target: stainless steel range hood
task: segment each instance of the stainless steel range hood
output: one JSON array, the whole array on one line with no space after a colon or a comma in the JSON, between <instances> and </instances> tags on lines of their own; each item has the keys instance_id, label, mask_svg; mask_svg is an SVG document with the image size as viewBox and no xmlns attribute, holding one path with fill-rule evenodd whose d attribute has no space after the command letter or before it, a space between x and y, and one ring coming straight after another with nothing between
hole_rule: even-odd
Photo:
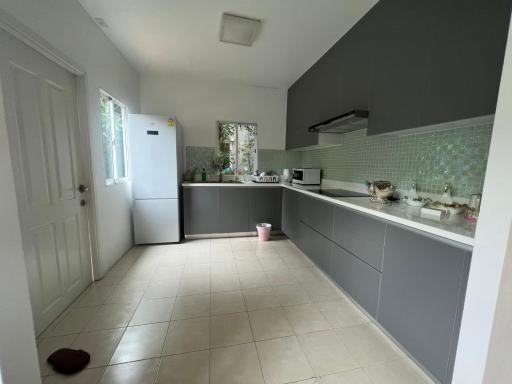
<instances>
[{"instance_id":1,"label":"stainless steel range hood","mask_svg":"<svg viewBox=\"0 0 512 384\"><path fill-rule=\"evenodd\" d=\"M309 132L328 133L342 134L353 131L367 128L369 111L359 110L354 110L349 112L332 118L320 123L314 125L308 128Z\"/></svg>"}]
</instances>

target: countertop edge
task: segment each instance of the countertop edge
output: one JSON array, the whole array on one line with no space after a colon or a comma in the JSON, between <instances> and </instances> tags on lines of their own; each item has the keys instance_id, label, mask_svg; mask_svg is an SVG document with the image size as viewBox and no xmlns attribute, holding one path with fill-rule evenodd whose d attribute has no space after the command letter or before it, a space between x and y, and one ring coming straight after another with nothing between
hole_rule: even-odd
<instances>
[{"instance_id":1,"label":"countertop edge","mask_svg":"<svg viewBox=\"0 0 512 384\"><path fill-rule=\"evenodd\" d=\"M414 229L434 235L472 247L474 246L474 238L425 224L406 219L386 213L370 209L338 199L319 194L287 184L279 183L191 183L182 183L182 187L257 187L279 187L286 188L290 190L300 192L311 197L341 206L379 218Z\"/></svg>"}]
</instances>

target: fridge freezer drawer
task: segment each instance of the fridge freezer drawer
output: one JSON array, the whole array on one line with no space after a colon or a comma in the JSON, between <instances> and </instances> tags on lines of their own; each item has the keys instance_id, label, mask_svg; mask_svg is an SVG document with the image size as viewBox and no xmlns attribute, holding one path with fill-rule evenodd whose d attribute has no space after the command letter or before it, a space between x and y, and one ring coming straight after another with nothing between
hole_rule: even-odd
<instances>
[{"instance_id":1,"label":"fridge freezer drawer","mask_svg":"<svg viewBox=\"0 0 512 384\"><path fill-rule=\"evenodd\" d=\"M180 228L179 199L149 199L147 200L134 200L133 211L134 226L135 244L141 244L180 242Z\"/></svg>"}]
</instances>

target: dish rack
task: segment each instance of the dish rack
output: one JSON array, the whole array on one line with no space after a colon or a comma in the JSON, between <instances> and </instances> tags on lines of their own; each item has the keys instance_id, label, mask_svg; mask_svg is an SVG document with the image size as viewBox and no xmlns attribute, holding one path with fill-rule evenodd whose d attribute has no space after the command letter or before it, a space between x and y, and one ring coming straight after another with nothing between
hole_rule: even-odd
<instances>
[{"instance_id":1,"label":"dish rack","mask_svg":"<svg viewBox=\"0 0 512 384\"><path fill-rule=\"evenodd\" d=\"M279 176L275 175L269 176L271 175L259 176L254 176L254 175L250 177L252 177L252 181L258 183L279 183Z\"/></svg>"}]
</instances>

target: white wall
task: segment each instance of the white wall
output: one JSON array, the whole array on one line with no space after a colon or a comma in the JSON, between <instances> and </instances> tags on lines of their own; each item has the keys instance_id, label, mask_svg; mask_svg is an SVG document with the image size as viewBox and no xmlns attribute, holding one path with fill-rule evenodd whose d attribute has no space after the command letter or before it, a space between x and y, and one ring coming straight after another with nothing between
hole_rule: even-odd
<instances>
[{"instance_id":1,"label":"white wall","mask_svg":"<svg viewBox=\"0 0 512 384\"><path fill-rule=\"evenodd\" d=\"M186 146L216 146L216 120L254 122L258 124L258 147L266 149L284 149L285 143L286 115L286 90L229 83L217 82L170 76L141 75L141 112L153 114L175 114L181 122L184 128L184 142Z\"/></svg>"},{"instance_id":2,"label":"white wall","mask_svg":"<svg viewBox=\"0 0 512 384\"><path fill-rule=\"evenodd\" d=\"M33 322L24 257L22 246L12 168L5 119L3 98L0 91L0 181L0 236L0 383L38 383L40 374L37 359Z\"/></svg>"},{"instance_id":3,"label":"white wall","mask_svg":"<svg viewBox=\"0 0 512 384\"><path fill-rule=\"evenodd\" d=\"M97 222L98 262L95 266L97 276L102 276L132 244L131 209L131 187L129 183L107 187L104 182L105 178L103 160L100 124L99 89L102 88L127 105L131 112L139 112L139 84L138 75L92 20L76 0L2 0L0 8L26 26L76 63L86 72L85 78L86 100L88 107L87 118L90 131L92 168L95 198L95 211Z\"/></svg>"},{"instance_id":4,"label":"white wall","mask_svg":"<svg viewBox=\"0 0 512 384\"><path fill-rule=\"evenodd\" d=\"M510 192L512 188L512 179L510 175L512 132L512 29L510 29L498 100L483 192L483 203L477 229L458 346L453 380L453 384L478 384L483 383L498 384L511 382L512 368L510 361L512 349L512 210L510 206Z\"/></svg>"}]
</instances>

